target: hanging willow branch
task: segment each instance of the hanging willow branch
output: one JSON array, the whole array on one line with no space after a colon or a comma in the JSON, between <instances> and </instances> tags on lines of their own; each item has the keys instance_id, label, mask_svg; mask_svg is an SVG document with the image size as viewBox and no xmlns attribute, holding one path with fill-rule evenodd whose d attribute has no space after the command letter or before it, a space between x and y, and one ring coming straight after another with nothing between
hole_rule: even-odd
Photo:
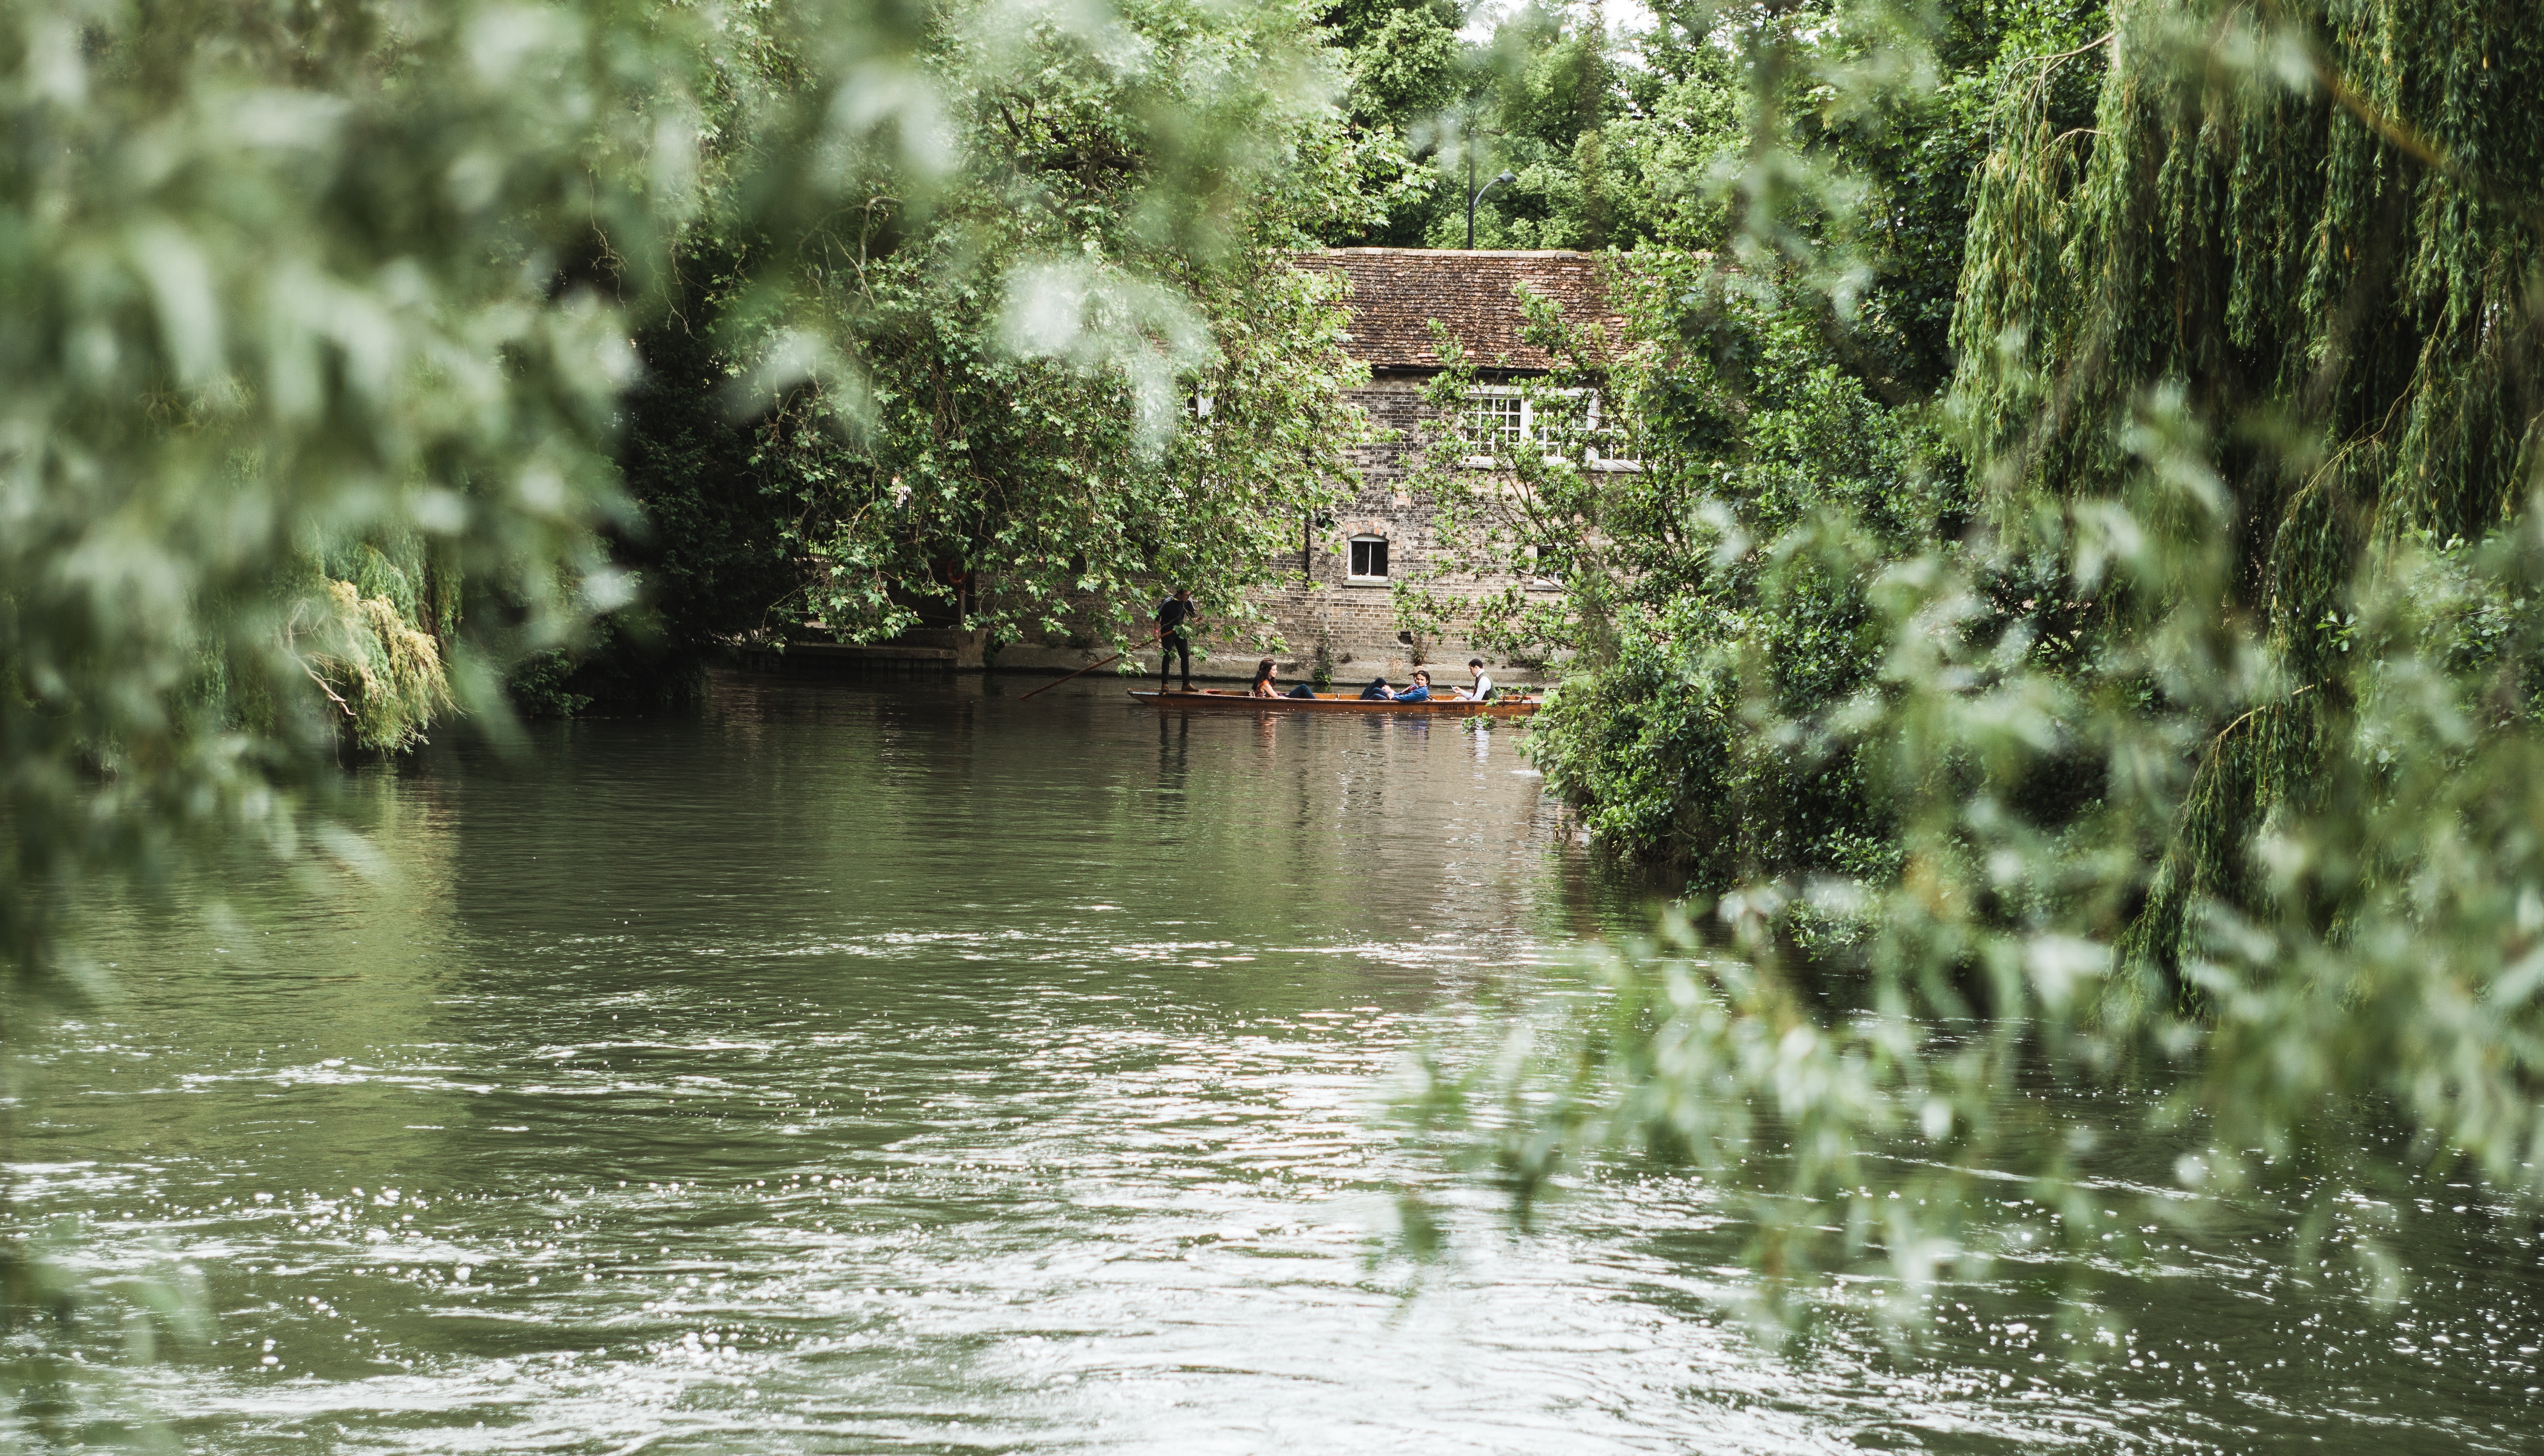
<instances>
[{"instance_id":1,"label":"hanging willow branch","mask_svg":"<svg viewBox=\"0 0 2544 1456\"><path fill-rule=\"evenodd\" d=\"M2544 205L2531 195L2510 188L2484 171L2471 166L2402 118L2378 107L2345 77L2312 36L2296 38L2314 78L2334 102L2391 145L2477 197L2515 214L2531 228L2544 235Z\"/></svg>"},{"instance_id":2,"label":"hanging willow branch","mask_svg":"<svg viewBox=\"0 0 2544 1456\"><path fill-rule=\"evenodd\" d=\"M2133 423L2155 394L2178 397L2206 429L2204 463L2227 491L2236 588L2269 621L2270 680L2318 681L2330 624L2404 540L2481 539L2523 505L2530 440L2544 412L2530 281L2544 204L2501 178L2544 175L2544 113L2513 101L2544 81L2544 15L2529 7L2438 14L2416 0L2370 0L2356 6L2192 2L2135 7L2107 39L2042 59L2039 75L2090 52L2107 57L2090 144L2072 144L2080 128L2052 128L2043 82L2009 90L1991 128L1998 145L1979 173L1955 328L1957 400L2001 523L2019 531L2042 503L2123 497L2145 470ZM2140 971L2168 971L2178 957L2192 891L2250 908L2242 869L2251 836L2313 765L2341 705L2292 693L2263 703L2221 701L2146 901L2121 950ZM2291 85L2222 40L2273 37L2300 51L2313 85ZM2113 608L2152 621L2163 599L2121 600Z\"/></svg>"}]
</instances>

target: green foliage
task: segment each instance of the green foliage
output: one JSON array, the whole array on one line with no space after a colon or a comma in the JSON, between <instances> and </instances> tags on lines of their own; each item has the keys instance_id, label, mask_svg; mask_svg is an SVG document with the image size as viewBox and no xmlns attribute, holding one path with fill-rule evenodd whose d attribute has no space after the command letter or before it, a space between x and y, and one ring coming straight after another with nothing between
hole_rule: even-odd
<instances>
[{"instance_id":1,"label":"green foliage","mask_svg":"<svg viewBox=\"0 0 2544 1456\"><path fill-rule=\"evenodd\" d=\"M1009 639L1031 630L1060 631L1070 613L1090 611L1118 642L1137 636L1160 580L1192 584L1210 600L1219 631L1235 627L1253 607L1240 590L1271 575L1302 515L1330 504L1346 470L1341 450L1363 427L1340 392L1352 377L1339 349L1344 315L1319 292L1324 285L1262 254L1196 281L1176 299L1195 299L1213 327L1168 384L1173 394L1147 400L1136 380L1000 349L994 341L1003 324L978 297L946 296L918 265L868 269L876 323L864 344L879 384L868 398L869 424L850 442L812 428L780 426L775 433L802 509L798 540L816 570L803 597L812 614L840 632L874 638L910 625L930 607ZM1086 306L1099 311L1123 302L1100 283Z\"/></svg>"},{"instance_id":2,"label":"green foliage","mask_svg":"<svg viewBox=\"0 0 2544 1456\"><path fill-rule=\"evenodd\" d=\"M1349 193L1322 74L1281 9L1232 19L1211 6L914 7L819 0L725 9L567 1L401 6L351 0L275 7L193 0L0 1L0 958L7 1025L79 963L74 912L216 855L369 865L369 848L327 817L346 747L400 749L454 711L506 729L505 675L550 710L596 695L593 664L557 657L632 592L613 544L677 605L712 603L664 631L672 647L726 626L772 575L767 531L729 501L752 491L795 508L802 478L726 476L685 515L670 480L728 453L754 414L816 412L864 467L854 489L928 446L895 429L966 419L897 394L911 298L946 301L983 411L998 381L1030 382L1047 435L1095 421L1073 462L1036 482L1049 507L1111 447L1139 483L1096 528L1146 540L1155 569L1211 570L1250 547L1280 450L1286 491L1343 434L1327 313L1300 288L1245 291L1271 248ZM994 540L1001 563L1066 549L1066 539L951 501L898 551ZM677 355L665 314L694 299L679 264L720 258L713 359ZM1210 430L1177 430L1174 399L1211 370L1241 392ZM62 1270L23 1247L0 1255L11 1321ZM862 549L835 492L790 553ZM618 468L632 458L663 536L654 557ZM1016 104L1040 117L1009 147L985 128ZM1205 548L1179 556L1170 511L1197 513ZM65 1387L55 1414L73 1423L96 1394ZM635 398L641 336L659 377ZM979 485L950 469L913 484Z\"/></svg>"},{"instance_id":3,"label":"green foliage","mask_svg":"<svg viewBox=\"0 0 2544 1456\"><path fill-rule=\"evenodd\" d=\"M1434 388L1434 406L1459 425L1431 444L1421 486L1437 503L1446 555L1504 582L1464 626L1472 639L1513 656L1573 653L1566 679L1537 720L1533 750L1552 789L1581 805L1585 824L1613 848L1680 863L1702 887L1725 888L1743 877L1807 870L1869 874L1889 851L1887 818L1847 754L1821 755L1759 733L1767 722L1848 697L1869 679L1879 659L1860 561L1816 555L1795 532L1822 517L1845 520L1887 559L1923 551L1960 511L1958 486L1922 411L1884 407L1830 355L1820 316L1700 259L1647 253L1618 262L1612 284L1631 347L1617 350L1536 303L1540 341L1568 363L1550 378L1517 386L1531 406L1528 447L1476 436L1463 403L1473 373L1463 359ZM1442 586L1408 578L1399 595L1433 599ZM1559 575L1561 596L1536 589Z\"/></svg>"},{"instance_id":4,"label":"green foliage","mask_svg":"<svg viewBox=\"0 0 2544 1456\"><path fill-rule=\"evenodd\" d=\"M675 656L699 652L715 642L769 631L776 611L801 585L785 531L797 508L785 477L772 467L765 450L766 422L738 417L729 395L734 359L716 345L718 303L752 274L742 260L693 253L678 260L676 304L636 336L645 375L626 400L629 428L618 457L627 489L642 509L643 527L619 545L619 557L642 581L644 605L664 626L664 648Z\"/></svg>"},{"instance_id":5,"label":"green foliage","mask_svg":"<svg viewBox=\"0 0 2544 1456\"><path fill-rule=\"evenodd\" d=\"M1507 1170L1529 1187L1581 1147L1622 1143L1698 1163L1720 1188L1746 1195L1778 1298L1810 1293L1821 1272L1879 1258L1907 1295L2017 1251L2063 1247L2069 1294L2091 1294L2095 1247L2119 1230L2200 1216L2186 1196L2281 1188L2314 1208L2313 1240L2345 1199L2387 1196L2407 1169L2461 1167L2516 1197L2536 1194L2535 958L2529 921L2544 926L2544 874L2529 788L2543 743L2527 701L2544 618L2544 542L2531 517L2479 548L2407 546L2358 581L2320 694L2339 705L2305 794L2285 797L2236 861L2258 914L2214 893L2193 900L2180 973L2200 992L2195 1012L2149 990L2118 951L2184 811L2203 791L2205 749L2289 694L2254 628L2236 626L2228 498L2203 464L2209 443L2177 403L2142 414L2131 436L2142 463L2121 497L2076 500L2031 522L2072 583L2173 603L2159 621L2095 626L2083 655L2061 651L2001 598L2021 561L1989 550L1898 558L1834 514L1803 525L1787 559L1849 553L1866 567L1878 666L1853 695L1751 727L1829 753L1845 749L1897 813L1897 872L1758 881L1720 899L1710 928L1682 921L1610 962L1616 993L1589 1035L1556 1039L1550 1059L1513 1073L1505 1092L1540 1099L1482 1118ZM2152 1131L2181 1146L2173 1184L2123 1197L2110 1188L2096 1149ZM2288 1255L2309 1264L2337 1251L2372 1281L2392 1255L2362 1237L2336 1251L2301 1243ZM1861 928L1850 944L1796 941L1803 910ZM2087 778L2092 798L2042 813L2042 776ZM2360 1139L2355 1124L2389 1112L2409 1131L2398 1143Z\"/></svg>"},{"instance_id":6,"label":"green foliage","mask_svg":"<svg viewBox=\"0 0 2544 1456\"><path fill-rule=\"evenodd\" d=\"M573 718L592 706L593 696L573 690L582 665L575 654L557 649L529 654L515 666L507 678L507 696L516 711L526 719Z\"/></svg>"},{"instance_id":7,"label":"green foliage","mask_svg":"<svg viewBox=\"0 0 2544 1456\"><path fill-rule=\"evenodd\" d=\"M1478 637L1508 651L1574 653L1569 681L1538 722L1537 752L1550 779L1612 847L1678 863L1711 890L1750 876L1813 872L1872 873L1895 860L1890 813L1847 755L1808 754L1767 725L1855 692L1877 661L1857 563L1779 571L1797 527L1830 513L1858 524L1893 560L1956 535L1967 514L1958 465L1934 409L1967 206L1959 182L1979 149L2004 55L2091 20L2051 7L1947 7L1924 35L1876 12L1666 9L1615 74L1628 99L1605 124L1618 232L1658 243L1621 261L1614 284L1626 337L1598 344L1547 334L1569 367L1533 391L1561 447L1504 462L1517 492L1451 470L1429 479L1469 556L1524 580L1560 561L1567 597L1556 603L1513 585L1483 610ZM1605 430L1630 432L1639 470L1584 469L1603 445L1563 395L1596 388L1610 401ZM1560 118L1541 104L1536 135ZM1449 409L1463 376L1437 397Z\"/></svg>"},{"instance_id":8,"label":"green foliage","mask_svg":"<svg viewBox=\"0 0 2544 1456\"><path fill-rule=\"evenodd\" d=\"M2316 776L2337 716L2324 623L2345 615L2357 581L2414 533L2478 538L2502 526L2525 501L2538 399L2532 355L2534 206L2501 179L2527 175L2544 139L2533 117L2486 100L2527 65L2544 64L2544 30L2503 14L2464 29L2416 23L2409 7L2270 10L2191 5L2137 11L2101 42L2032 65L1999 108L2000 146L1980 176L1958 339L1960 407L2008 520L2042 497L2102 493L2130 468L2123 423L2149 389L2175 389L2220 429L2210 463L2231 498L2240 584L2232 608L2267 621L2267 650L2290 692L2217 731L2202 751L2195 787L2125 948L2133 963L2161 970L2177 963L2194 908L2210 896L2258 912L2244 847L2277 805ZM2068 72L2101 73L2100 107L2090 129L2061 125L2056 81ZM2254 57L2280 77L2220 86L2185 61L2207 46Z\"/></svg>"},{"instance_id":9,"label":"green foliage","mask_svg":"<svg viewBox=\"0 0 2544 1456\"><path fill-rule=\"evenodd\" d=\"M413 614L388 595L364 595L353 581L329 581L324 599L308 618L297 612L285 624L285 644L308 667L321 688L345 716L354 741L364 748L394 751L409 748L422 738L423 727L454 706L437 640L413 625Z\"/></svg>"},{"instance_id":10,"label":"green foliage","mask_svg":"<svg viewBox=\"0 0 2544 1456\"><path fill-rule=\"evenodd\" d=\"M606 602L615 592L593 529L620 508L606 461L611 410L632 366L617 311L573 273L603 240L623 257L647 257L677 199L659 178L680 138L662 129L706 43L678 15L635 27L604 6L256 7L179 3L0 4L0 989L13 1052L22 1048L24 998L80 968L73 916L124 882L154 888L183 861L243 850L293 858L310 842L359 863L359 845L299 813L334 790L341 744L397 748L454 703L500 714L496 671L516 651L568 634L574 585ZM31 1416L57 1429L111 1431L111 1372L73 1367L32 1341L11 1352ZM0 1249L5 1320L63 1315L86 1289L40 1244ZM134 1358L148 1357L161 1285L128 1284ZM460 612L461 580L512 605L503 615Z\"/></svg>"},{"instance_id":11,"label":"green foliage","mask_svg":"<svg viewBox=\"0 0 2544 1456\"><path fill-rule=\"evenodd\" d=\"M0 551L0 962L23 969L54 955L62 915L93 876L154 875L178 854L238 837L291 850L294 794L324 788L342 722L359 743L398 745L448 700L488 708L492 662L568 630L567 583L606 572L590 529L618 509L605 455L611 406L632 365L613 308L565 273L602 236L639 255L671 200L655 183L656 112L676 105L695 40L678 23L630 31L606 13L451 5L391 19L358 5L280 14L181 5L11 6L0 20L0 366L8 526ZM463 576L517 604L504 620L460 618L455 582Z\"/></svg>"},{"instance_id":12,"label":"green foliage","mask_svg":"<svg viewBox=\"0 0 2544 1456\"><path fill-rule=\"evenodd\" d=\"M1355 377L1340 350L1341 314L1280 253L1360 200L1311 35L1294 13L1157 4L1127 8L1118 19L1135 49L1039 20L945 27L930 54L957 158L922 211L888 185L787 241L785 287L765 283L772 241L737 231L683 261L681 308L639 342L662 371L642 394L625 463L649 528L630 548L673 650L802 630L871 641L918 624L986 629L1004 642L1089 617L1115 637L1135 635L1162 577L1201 588L1222 626L1236 626L1302 513L1324 503L1344 475L1340 449L1361 430L1340 390Z\"/></svg>"},{"instance_id":13,"label":"green foliage","mask_svg":"<svg viewBox=\"0 0 2544 1456\"><path fill-rule=\"evenodd\" d=\"M2010 32L2003 98L1969 224L1950 422L1974 460L1966 508L1939 469L1893 512L1880 453L1844 431L1916 439L1921 414L1812 384L1882 379L1812 321L1811 284L1841 322L1872 237L1819 207L1829 158L1800 156L1757 67L1730 285L1770 326L1727 330L1701 294L1661 315L1700 322L1688 359L1660 347L1640 404L1645 456L1731 461L1746 484L1684 515L1732 550L1674 547L1676 580L1611 573L1618 593L1662 592L1653 651L1593 651L1549 715L1545 751L1614 833L1709 842L1673 806L1737 800L1752 763L1809 767L1868 812L1864 855L1750 849L1712 908L1610 958L1612 996L1438 1099L1525 1191L1588 1149L1624 1146L1698 1166L1754 1220L1771 1312L1789 1317L1830 1271L1879 1262L1904 1309L1938 1280L2051 1249L2071 1300L2133 1230L2181 1222L2265 1186L2313 1209L2288 1259L2392 1292L2393 1252L2337 1228L2340 1207L2393 1194L2408 1170L2472 1176L2517 1201L2543 1194L2544 1111L2534 1102L2544 892L2535 708L2544 565L2530 434L2540 414L2532 205L2505 178L2533 148L2533 116L2476 100L2544 62L2544 34L2527 15L2439 20L2396 5L2313 15L2187 3L2140 7L2100 42L2041 25ZM2175 1144L2174 1168L2122 1196L2108 1148ZM1784 440L1838 468L1777 475ZM1703 407L1731 378L1764 409Z\"/></svg>"}]
</instances>

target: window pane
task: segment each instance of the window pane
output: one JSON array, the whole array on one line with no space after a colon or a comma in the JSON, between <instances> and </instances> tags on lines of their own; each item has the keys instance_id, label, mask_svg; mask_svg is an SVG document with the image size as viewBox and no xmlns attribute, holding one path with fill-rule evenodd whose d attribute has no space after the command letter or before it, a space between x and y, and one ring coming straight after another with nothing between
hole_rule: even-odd
<instances>
[{"instance_id":1,"label":"window pane","mask_svg":"<svg viewBox=\"0 0 2544 1456\"><path fill-rule=\"evenodd\" d=\"M1515 395L1471 395L1469 402L1469 429L1479 452L1500 455L1514 454L1522 437L1523 400Z\"/></svg>"},{"instance_id":2,"label":"window pane","mask_svg":"<svg viewBox=\"0 0 2544 1456\"><path fill-rule=\"evenodd\" d=\"M1619 415L1605 408L1605 402L1594 393L1589 399L1590 452L1592 460L1610 464L1638 465L1640 461L1629 441L1625 422Z\"/></svg>"},{"instance_id":3,"label":"window pane","mask_svg":"<svg viewBox=\"0 0 2544 1456\"><path fill-rule=\"evenodd\" d=\"M1351 542L1350 575L1354 576L1383 577L1388 575L1388 543L1383 540L1359 539Z\"/></svg>"}]
</instances>

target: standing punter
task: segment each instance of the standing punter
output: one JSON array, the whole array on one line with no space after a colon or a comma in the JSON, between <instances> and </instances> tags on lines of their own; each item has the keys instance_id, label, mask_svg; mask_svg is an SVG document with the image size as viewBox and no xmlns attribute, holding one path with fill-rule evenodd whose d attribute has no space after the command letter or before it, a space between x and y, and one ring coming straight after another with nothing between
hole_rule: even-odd
<instances>
[{"instance_id":1,"label":"standing punter","mask_svg":"<svg viewBox=\"0 0 2544 1456\"><path fill-rule=\"evenodd\" d=\"M1166 691L1169 660L1180 659L1183 692L1192 692L1191 635L1198 622L1198 613L1188 587L1180 587L1159 605L1155 614L1159 651L1159 692Z\"/></svg>"}]
</instances>

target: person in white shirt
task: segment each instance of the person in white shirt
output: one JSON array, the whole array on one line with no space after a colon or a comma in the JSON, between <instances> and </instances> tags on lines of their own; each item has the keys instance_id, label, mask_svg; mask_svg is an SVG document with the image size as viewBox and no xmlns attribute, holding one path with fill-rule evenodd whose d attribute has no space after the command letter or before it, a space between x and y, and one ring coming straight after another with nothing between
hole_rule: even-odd
<instances>
[{"instance_id":1,"label":"person in white shirt","mask_svg":"<svg viewBox=\"0 0 2544 1456\"><path fill-rule=\"evenodd\" d=\"M1461 690L1460 696L1469 701L1483 701L1492 688L1492 682L1484 670L1484 664L1481 658L1471 658L1469 665L1472 681L1469 688Z\"/></svg>"}]
</instances>

